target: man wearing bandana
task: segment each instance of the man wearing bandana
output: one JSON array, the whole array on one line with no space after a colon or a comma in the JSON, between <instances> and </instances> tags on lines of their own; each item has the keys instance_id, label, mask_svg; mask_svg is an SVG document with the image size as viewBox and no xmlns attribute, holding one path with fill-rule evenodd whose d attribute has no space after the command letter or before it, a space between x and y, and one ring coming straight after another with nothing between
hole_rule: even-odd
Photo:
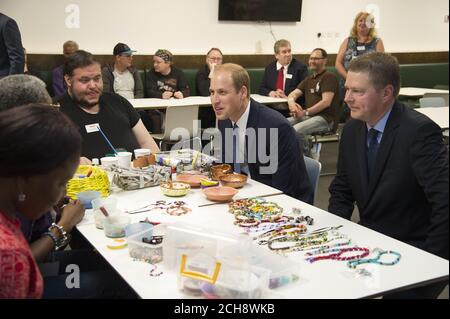
<instances>
[{"instance_id":1,"label":"man wearing bandana","mask_svg":"<svg viewBox=\"0 0 450 319\"><path fill-rule=\"evenodd\" d=\"M174 98L181 99L190 95L190 90L185 76L181 69L176 68L172 65L173 61L173 56L168 50L160 49L155 54L153 58L153 65L154 67L149 73L146 80L146 95L151 98L158 98L167 99Z\"/></svg>"}]
</instances>

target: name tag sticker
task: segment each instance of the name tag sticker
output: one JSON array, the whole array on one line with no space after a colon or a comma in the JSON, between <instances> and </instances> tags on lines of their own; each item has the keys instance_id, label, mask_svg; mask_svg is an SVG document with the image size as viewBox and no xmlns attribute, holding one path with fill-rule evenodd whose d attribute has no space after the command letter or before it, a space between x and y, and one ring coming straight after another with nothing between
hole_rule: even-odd
<instances>
[{"instance_id":1,"label":"name tag sticker","mask_svg":"<svg viewBox=\"0 0 450 319\"><path fill-rule=\"evenodd\" d=\"M288 79L292 79L292 74L286 74L286 78Z\"/></svg>"},{"instance_id":2,"label":"name tag sticker","mask_svg":"<svg viewBox=\"0 0 450 319\"><path fill-rule=\"evenodd\" d=\"M365 49L365 46L357 46L357 50L360 51L365 51L366 47Z\"/></svg>"},{"instance_id":3,"label":"name tag sticker","mask_svg":"<svg viewBox=\"0 0 450 319\"><path fill-rule=\"evenodd\" d=\"M85 125L85 128L87 133L98 132L99 130L99 124L97 123L92 123L94 124Z\"/></svg>"}]
</instances>

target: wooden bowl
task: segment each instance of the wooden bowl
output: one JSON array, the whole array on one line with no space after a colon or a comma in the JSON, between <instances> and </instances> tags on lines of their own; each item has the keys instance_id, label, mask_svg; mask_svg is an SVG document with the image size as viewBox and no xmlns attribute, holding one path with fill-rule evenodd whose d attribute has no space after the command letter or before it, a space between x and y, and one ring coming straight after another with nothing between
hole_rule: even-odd
<instances>
[{"instance_id":1,"label":"wooden bowl","mask_svg":"<svg viewBox=\"0 0 450 319\"><path fill-rule=\"evenodd\" d=\"M219 187L212 187L203 189L202 191L208 199L212 201L223 202L228 202L232 200L232 198L239 192L235 188L229 187L217 186Z\"/></svg>"},{"instance_id":2,"label":"wooden bowl","mask_svg":"<svg viewBox=\"0 0 450 319\"><path fill-rule=\"evenodd\" d=\"M168 183L163 183L159 186L163 194L167 196L174 197L179 197L184 196L188 193L190 189L190 185L185 183L177 182L166 182Z\"/></svg>"},{"instance_id":3,"label":"wooden bowl","mask_svg":"<svg viewBox=\"0 0 450 319\"><path fill-rule=\"evenodd\" d=\"M206 176L198 174L187 174L183 173L181 174L177 174L176 179L176 181L181 182L188 184L192 187L194 188L196 187L200 187L201 183L201 179L207 178L206 177Z\"/></svg>"},{"instance_id":4,"label":"wooden bowl","mask_svg":"<svg viewBox=\"0 0 450 319\"><path fill-rule=\"evenodd\" d=\"M235 174L226 174L221 176L220 179L221 185L224 186L236 188L240 188L244 186L247 182L248 177L246 175L234 173Z\"/></svg>"},{"instance_id":5,"label":"wooden bowl","mask_svg":"<svg viewBox=\"0 0 450 319\"><path fill-rule=\"evenodd\" d=\"M215 165L211 167L211 175L213 180L215 180L219 181L221 176L230 173L232 173L232 169L231 165L227 164L222 164L220 165Z\"/></svg>"}]
</instances>

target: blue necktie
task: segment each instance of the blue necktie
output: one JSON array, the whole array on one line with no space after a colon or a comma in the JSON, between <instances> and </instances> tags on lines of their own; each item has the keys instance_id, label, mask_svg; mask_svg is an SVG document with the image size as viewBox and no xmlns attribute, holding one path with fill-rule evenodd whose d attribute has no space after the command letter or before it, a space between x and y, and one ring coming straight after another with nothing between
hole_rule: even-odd
<instances>
[{"instance_id":1,"label":"blue necktie","mask_svg":"<svg viewBox=\"0 0 450 319\"><path fill-rule=\"evenodd\" d=\"M379 146L378 139L377 139L379 131L376 131L378 130L371 128L373 129L369 129L367 137L368 137L367 159L367 164L369 181L374 168L376 157Z\"/></svg>"},{"instance_id":2,"label":"blue necktie","mask_svg":"<svg viewBox=\"0 0 450 319\"><path fill-rule=\"evenodd\" d=\"M239 140L238 142L239 134L239 128L236 123L233 126L233 162L234 172L239 173L241 173L241 165L238 159L239 149Z\"/></svg>"}]
</instances>

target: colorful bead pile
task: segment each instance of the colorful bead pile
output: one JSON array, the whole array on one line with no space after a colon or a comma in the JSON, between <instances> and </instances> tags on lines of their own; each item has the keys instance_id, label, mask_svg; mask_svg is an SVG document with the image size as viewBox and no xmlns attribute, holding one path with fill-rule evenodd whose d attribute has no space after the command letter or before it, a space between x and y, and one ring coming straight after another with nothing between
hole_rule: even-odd
<instances>
[{"instance_id":1,"label":"colorful bead pile","mask_svg":"<svg viewBox=\"0 0 450 319\"><path fill-rule=\"evenodd\" d=\"M282 216L283 208L277 204L273 202L269 202L262 198L251 198L249 199L245 199L234 201L229 204L229 212L233 213L236 219L235 224L244 227L255 226L262 222L275 222L279 220Z\"/></svg>"}]
</instances>

